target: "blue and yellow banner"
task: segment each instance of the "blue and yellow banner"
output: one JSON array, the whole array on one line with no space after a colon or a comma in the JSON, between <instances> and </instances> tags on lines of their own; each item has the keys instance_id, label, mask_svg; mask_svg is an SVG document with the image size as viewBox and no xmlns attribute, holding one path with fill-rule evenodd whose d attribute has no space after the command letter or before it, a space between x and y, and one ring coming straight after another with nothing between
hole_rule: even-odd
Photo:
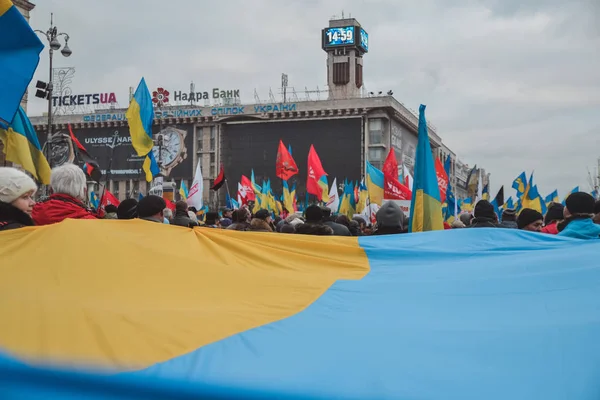
<instances>
[{"instance_id":1,"label":"blue and yellow banner","mask_svg":"<svg viewBox=\"0 0 600 400\"><path fill-rule=\"evenodd\" d=\"M369 203L374 204L382 205L384 196L384 177L383 172L375 167L367 161L366 164L366 186L368 194Z\"/></svg>"},{"instance_id":2,"label":"blue and yellow banner","mask_svg":"<svg viewBox=\"0 0 600 400\"><path fill-rule=\"evenodd\" d=\"M416 152L414 176L414 185L412 189L411 212L409 228L409 232L421 232L435 230L443 230L442 206L434 160L428 135L427 124L425 114L426 105L420 105L419 112L418 141Z\"/></svg>"},{"instance_id":3,"label":"blue and yellow banner","mask_svg":"<svg viewBox=\"0 0 600 400\"><path fill-rule=\"evenodd\" d=\"M14 119L23 97L39 63L39 55L44 46L16 6L9 0L0 0L0 127L6 128L10 122Z\"/></svg>"},{"instance_id":4,"label":"blue and yellow banner","mask_svg":"<svg viewBox=\"0 0 600 400\"><path fill-rule=\"evenodd\" d=\"M35 179L44 184L50 184L50 166L43 152L36 133L31 123L24 110L19 106L16 114L7 129L0 128L0 140L4 145L4 150L6 160L19 165L28 172L33 175ZM3 93L0 93L1 98Z\"/></svg>"},{"instance_id":5,"label":"blue and yellow banner","mask_svg":"<svg viewBox=\"0 0 600 400\"><path fill-rule=\"evenodd\" d=\"M462 229L419 234L360 237L309 236L180 227L137 220L66 220L59 224L0 232L0 352L0 398L92 399L308 399L442 398L447 399L597 399L600 322L600 299L593 283L600 281L600 241L586 241L509 229ZM45 253L45 262L31 262L31 254ZM582 268L573 268L573 252ZM110 252L98 253L97 248L111 248Z\"/></svg>"}]
</instances>

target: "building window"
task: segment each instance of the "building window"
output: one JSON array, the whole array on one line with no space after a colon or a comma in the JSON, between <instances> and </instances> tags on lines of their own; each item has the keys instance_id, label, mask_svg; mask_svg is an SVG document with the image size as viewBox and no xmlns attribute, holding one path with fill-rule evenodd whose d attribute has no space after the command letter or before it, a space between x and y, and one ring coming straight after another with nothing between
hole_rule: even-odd
<instances>
[{"instance_id":1,"label":"building window","mask_svg":"<svg viewBox=\"0 0 600 400\"><path fill-rule=\"evenodd\" d=\"M216 161L215 162L216 158L216 157L215 153L211 153L210 156L210 162L212 166Z\"/></svg>"},{"instance_id":2,"label":"building window","mask_svg":"<svg viewBox=\"0 0 600 400\"><path fill-rule=\"evenodd\" d=\"M197 152L202 152L203 150L203 139L200 135L200 137L197 141Z\"/></svg>"},{"instance_id":3,"label":"building window","mask_svg":"<svg viewBox=\"0 0 600 400\"><path fill-rule=\"evenodd\" d=\"M137 195L138 197L139 191L140 181L136 179L136 180L133 181L133 196L135 199Z\"/></svg>"},{"instance_id":4,"label":"building window","mask_svg":"<svg viewBox=\"0 0 600 400\"><path fill-rule=\"evenodd\" d=\"M126 198L132 197L131 190L131 180L128 179L126 182Z\"/></svg>"},{"instance_id":5,"label":"building window","mask_svg":"<svg viewBox=\"0 0 600 400\"><path fill-rule=\"evenodd\" d=\"M210 167L210 176L215 176L216 174L216 169L214 164L211 164ZM211 185L212 187L212 182Z\"/></svg>"},{"instance_id":6,"label":"building window","mask_svg":"<svg viewBox=\"0 0 600 400\"><path fill-rule=\"evenodd\" d=\"M216 126L211 126L210 129L210 151L215 151L216 137Z\"/></svg>"},{"instance_id":7,"label":"building window","mask_svg":"<svg viewBox=\"0 0 600 400\"><path fill-rule=\"evenodd\" d=\"M371 162L375 161L379 161L383 160L383 149L379 148L370 148L369 151L369 161Z\"/></svg>"},{"instance_id":8,"label":"building window","mask_svg":"<svg viewBox=\"0 0 600 400\"><path fill-rule=\"evenodd\" d=\"M383 137L383 121L379 117L375 119L369 119L369 144L384 144Z\"/></svg>"}]
</instances>

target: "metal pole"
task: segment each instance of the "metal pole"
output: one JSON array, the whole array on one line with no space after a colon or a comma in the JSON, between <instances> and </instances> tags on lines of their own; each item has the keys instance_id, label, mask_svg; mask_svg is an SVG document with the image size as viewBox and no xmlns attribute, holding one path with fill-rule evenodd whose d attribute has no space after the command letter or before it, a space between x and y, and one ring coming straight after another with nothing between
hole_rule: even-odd
<instances>
[{"instance_id":1,"label":"metal pole","mask_svg":"<svg viewBox=\"0 0 600 400\"><path fill-rule=\"evenodd\" d=\"M52 133L52 108L53 86L53 49L49 47L49 82L47 87L48 95L48 120L47 137L48 159L49 165L52 169L52 159L51 157L52 153L51 149L52 145L51 139Z\"/></svg>"}]
</instances>

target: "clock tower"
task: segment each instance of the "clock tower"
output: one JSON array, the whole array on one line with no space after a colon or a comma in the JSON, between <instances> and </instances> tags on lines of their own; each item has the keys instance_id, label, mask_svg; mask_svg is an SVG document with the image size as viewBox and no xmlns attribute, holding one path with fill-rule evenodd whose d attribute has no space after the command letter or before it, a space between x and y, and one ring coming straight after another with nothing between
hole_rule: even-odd
<instances>
[{"instance_id":1,"label":"clock tower","mask_svg":"<svg viewBox=\"0 0 600 400\"><path fill-rule=\"evenodd\" d=\"M327 54L327 71L329 91L329 99L344 99L360 97L360 90L363 85L363 56L368 50L368 35L355 18L329 20L329 27L322 30L322 48Z\"/></svg>"}]
</instances>

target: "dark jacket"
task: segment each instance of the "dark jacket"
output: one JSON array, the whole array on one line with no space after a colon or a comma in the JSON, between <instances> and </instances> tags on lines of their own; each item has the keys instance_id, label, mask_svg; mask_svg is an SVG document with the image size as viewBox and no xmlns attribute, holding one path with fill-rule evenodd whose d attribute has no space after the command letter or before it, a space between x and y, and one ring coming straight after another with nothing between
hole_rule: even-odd
<instances>
[{"instance_id":1,"label":"dark jacket","mask_svg":"<svg viewBox=\"0 0 600 400\"><path fill-rule=\"evenodd\" d=\"M499 226L496 220L491 218L481 217L477 218L473 218L471 221L471 225L468 227L475 228L498 228Z\"/></svg>"},{"instance_id":2,"label":"dark jacket","mask_svg":"<svg viewBox=\"0 0 600 400\"><path fill-rule=\"evenodd\" d=\"M199 224L191 219L188 214L187 211L183 211L177 210L179 211L176 211L175 215L171 221L172 226L173 225L182 226L191 228L197 226L199 226Z\"/></svg>"},{"instance_id":3,"label":"dark jacket","mask_svg":"<svg viewBox=\"0 0 600 400\"><path fill-rule=\"evenodd\" d=\"M0 202L0 231L20 228L28 226L33 226L34 223L30 216L17 208L8 203Z\"/></svg>"},{"instance_id":4,"label":"dark jacket","mask_svg":"<svg viewBox=\"0 0 600 400\"><path fill-rule=\"evenodd\" d=\"M295 228L296 228L296 234L315 235L334 235L334 231L330 226L320 223L306 223L302 224L298 224Z\"/></svg>"},{"instance_id":5,"label":"dark jacket","mask_svg":"<svg viewBox=\"0 0 600 400\"><path fill-rule=\"evenodd\" d=\"M251 221L248 231L261 232L273 232L273 230L270 224L266 221L262 219L257 218L253 218Z\"/></svg>"},{"instance_id":6,"label":"dark jacket","mask_svg":"<svg viewBox=\"0 0 600 400\"><path fill-rule=\"evenodd\" d=\"M235 222L230 225L226 228L228 230L245 231L249 230L250 226L250 224L244 221L242 222Z\"/></svg>"},{"instance_id":7,"label":"dark jacket","mask_svg":"<svg viewBox=\"0 0 600 400\"><path fill-rule=\"evenodd\" d=\"M514 229L518 229L518 226L516 221L503 221L497 226L501 228Z\"/></svg>"},{"instance_id":8,"label":"dark jacket","mask_svg":"<svg viewBox=\"0 0 600 400\"><path fill-rule=\"evenodd\" d=\"M331 228L333 232L333 235L338 236L352 236L352 235L347 227L341 224L337 223L333 221L325 221L323 224Z\"/></svg>"}]
</instances>

